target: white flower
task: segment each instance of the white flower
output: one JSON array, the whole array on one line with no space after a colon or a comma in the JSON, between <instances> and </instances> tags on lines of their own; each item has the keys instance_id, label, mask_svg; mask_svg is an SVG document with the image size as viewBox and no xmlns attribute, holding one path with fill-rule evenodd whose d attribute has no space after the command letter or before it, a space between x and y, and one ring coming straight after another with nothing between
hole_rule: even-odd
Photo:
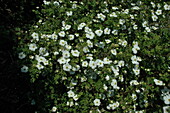
<instances>
[{"instance_id":1,"label":"white flower","mask_svg":"<svg viewBox=\"0 0 170 113\"><path fill-rule=\"evenodd\" d=\"M134 19L134 15L130 14L131 19Z\"/></svg>"},{"instance_id":2,"label":"white flower","mask_svg":"<svg viewBox=\"0 0 170 113\"><path fill-rule=\"evenodd\" d=\"M74 35L68 35L69 40L74 40Z\"/></svg>"},{"instance_id":3,"label":"white flower","mask_svg":"<svg viewBox=\"0 0 170 113\"><path fill-rule=\"evenodd\" d=\"M35 51L37 48L36 44L34 43L29 45L29 49L32 51Z\"/></svg>"},{"instance_id":4,"label":"white flower","mask_svg":"<svg viewBox=\"0 0 170 113\"><path fill-rule=\"evenodd\" d=\"M111 66L112 71L113 71L115 76L118 76L119 74L119 67L117 66L115 67Z\"/></svg>"},{"instance_id":5,"label":"white flower","mask_svg":"<svg viewBox=\"0 0 170 113\"><path fill-rule=\"evenodd\" d=\"M19 52L19 59L23 59L27 56L23 53L25 52L21 52L20 54Z\"/></svg>"},{"instance_id":6,"label":"white flower","mask_svg":"<svg viewBox=\"0 0 170 113\"><path fill-rule=\"evenodd\" d=\"M21 72L25 72L24 73L28 72L28 67L24 65L21 69Z\"/></svg>"},{"instance_id":7,"label":"white flower","mask_svg":"<svg viewBox=\"0 0 170 113\"><path fill-rule=\"evenodd\" d=\"M105 78L107 81L110 80L110 76L108 74Z\"/></svg>"},{"instance_id":8,"label":"white flower","mask_svg":"<svg viewBox=\"0 0 170 113\"><path fill-rule=\"evenodd\" d=\"M157 15L161 15L162 14L162 10L158 10L155 12Z\"/></svg>"},{"instance_id":9,"label":"white flower","mask_svg":"<svg viewBox=\"0 0 170 113\"><path fill-rule=\"evenodd\" d=\"M148 23L147 21L144 21L142 24L143 27L146 27Z\"/></svg>"},{"instance_id":10,"label":"white flower","mask_svg":"<svg viewBox=\"0 0 170 113\"><path fill-rule=\"evenodd\" d=\"M89 40L85 41L87 42L88 47L92 48L93 47L93 43Z\"/></svg>"},{"instance_id":11,"label":"white flower","mask_svg":"<svg viewBox=\"0 0 170 113\"><path fill-rule=\"evenodd\" d=\"M73 4L72 7L73 9L77 8L77 4Z\"/></svg>"},{"instance_id":12,"label":"white flower","mask_svg":"<svg viewBox=\"0 0 170 113\"><path fill-rule=\"evenodd\" d=\"M157 21L158 17L156 15L152 15L152 19L153 21Z\"/></svg>"},{"instance_id":13,"label":"white flower","mask_svg":"<svg viewBox=\"0 0 170 113\"><path fill-rule=\"evenodd\" d=\"M116 60L112 63L117 64L119 62Z\"/></svg>"},{"instance_id":14,"label":"white flower","mask_svg":"<svg viewBox=\"0 0 170 113\"><path fill-rule=\"evenodd\" d=\"M155 79L154 80L155 84L161 86L165 84L160 80L156 79Z\"/></svg>"},{"instance_id":15,"label":"white flower","mask_svg":"<svg viewBox=\"0 0 170 113\"><path fill-rule=\"evenodd\" d=\"M57 34L61 37L65 37L65 32L63 31L61 31Z\"/></svg>"},{"instance_id":16,"label":"white flower","mask_svg":"<svg viewBox=\"0 0 170 113\"><path fill-rule=\"evenodd\" d=\"M57 108L58 107L53 106L52 108L52 112L56 112Z\"/></svg>"},{"instance_id":17,"label":"white flower","mask_svg":"<svg viewBox=\"0 0 170 113\"><path fill-rule=\"evenodd\" d=\"M131 80L130 83L130 85L139 85L138 81L136 80Z\"/></svg>"},{"instance_id":18,"label":"white flower","mask_svg":"<svg viewBox=\"0 0 170 113\"><path fill-rule=\"evenodd\" d=\"M158 9L162 7L161 6L159 2L157 5Z\"/></svg>"},{"instance_id":19,"label":"white flower","mask_svg":"<svg viewBox=\"0 0 170 113\"><path fill-rule=\"evenodd\" d=\"M49 1L43 0L43 1L45 5L49 5L51 3Z\"/></svg>"},{"instance_id":20,"label":"white flower","mask_svg":"<svg viewBox=\"0 0 170 113\"><path fill-rule=\"evenodd\" d=\"M82 67L87 67L88 66L88 62L87 61L83 61L82 63Z\"/></svg>"},{"instance_id":21,"label":"white flower","mask_svg":"<svg viewBox=\"0 0 170 113\"><path fill-rule=\"evenodd\" d=\"M108 13L110 11L107 9L103 9L102 13Z\"/></svg>"},{"instance_id":22,"label":"white flower","mask_svg":"<svg viewBox=\"0 0 170 113\"><path fill-rule=\"evenodd\" d=\"M133 46L136 46L134 45L138 46L138 42L136 41L131 42L133 43Z\"/></svg>"},{"instance_id":23,"label":"white flower","mask_svg":"<svg viewBox=\"0 0 170 113\"><path fill-rule=\"evenodd\" d=\"M48 65L49 64L48 60L44 59L46 60L44 61L43 62L44 65Z\"/></svg>"},{"instance_id":24,"label":"white flower","mask_svg":"<svg viewBox=\"0 0 170 113\"><path fill-rule=\"evenodd\" d=\"M81 82L85 82L87 79L85 76L83 77L81 77Z\"/></svg>"},{"instance_id":25,"label":"white flower","mask_svg":"<svg viewBox=\"0 0 170 113\"><path fill-rule=\"evenodd\" d=\"M100 29L98 30L97 30L94 32L98 35L96 36L101 36L103 33L104 32Z\"/></svg>"},{"instance_id":26,"label":"white flower","mask_svg":"<svg viewBox=\"0 0 170 113\"><path fill-rule=\"evenodd\" d=\"M163 109L163 113L170 113L170 106L164 106Z\"/></svg>"},{"instance_id":27,"label":"white flower","mask_svg":"<svg viewBox=\"0 0 170 113\"><path fill-rule=\"evenodd\" d=\"M137 54L137 49L136 48L132 48L133 53L136 54Z\"/></svg>"},{"instance_id":28,"label":"white flower","mask_svg":"<svg viewBox=\"0 0 170 113\"><path fill-rule=\"evenodd\" d=\"M109 60L106 56L103 60L104 65L105 64L109 64L113 62L110 60Z\"/></svg>"},{"instance_id":29,"label":"white flower","mask_svg":"<svg viewBox=\"0 0 170 113\"><path fill-rule=\"evenodd\" d=\"M140 61L140 57L138 57L135 55L131 57L132 63L133 64L137 64L138 66L139 62L137 61Z\"/></svg>"},{"instance_id":30,"label":"white flower","mask_svg":"<svg viewBox=\"0 0 170 113\"><path fill-rule=\"evenodd\" d=\"M166 4L164 6L165 11L166 10L170 10L170 5Z\"/></svg>"},{"instance_id":31,"label":"white flower","mask_svg":"<svg viewBox=\"0 0 170 113\"><path fill-rule=\"evenodd\" d=\"M98 59L97 61L96 59L96 62L98 66L99 67L103 67L104 65L103 61Z\"/></svg>"},{"instance_id":32,"label":"white flower","mask_svg":"<svg viewBox=\"0 0 170 113\"><path fill-rule=\"evenodd\" d=\"M100 106L101 102L100 103L100 99L96 99L93 101L95 106Z\"/></svg>"},{"instance_id":33,"label":"white flower","mask_svg":"<svg viewBox=\"0 0 170 113\"><path fill-rule=\"evenodd\" d=\"M85 47L83 47L83 52L85 53L90 52L87 46Z\"/></svg>"},{"instance_id":34,"label":"white flower","mask_svg":"<svg viewBox=\"0 0 170 113\"><path fill-rule=\"evenodd\" d=\"M114 6L112 8L113 10L117 10L119 8Z\"/></svg>"},{"instance_id":35,"label":"white flower","mask_svg":"<svg viewBox=\"0 0 170 113\"><path fill-rule=\"evenodd\" d=\"M138 45L138 43L134 42L132 43L137 43L133 46L132 50L134 54L137 54L137 50L141 50L140 49Z\"/></svg>"},{"instance_id":36,"label":"white flower","mask_svg":"<svg viewBox=\"0 0 170 113\"><path fill-rule=\"evenodd\" d=\"M62 26L66 26L66 22L64 21L62 21Z\"/></svg>"},{"instance_id":37,"label":"white flower","mask_svg":"<svg viewBox=\"0 0 170 113\"><path fill-rule=\"evenodd\" d=\"M73 47L69 45L65 45L66 49L69 50Z\"/></svg>"},{"instance_id":38,"label":"white flower","mask_svg":"<svg viewBox=\"0 0 170 113\"><path fill-rule=\"evenodd\" d=\"M47 48L40 47L39 50L39 54L43 56L48 56L49 54L46 49Z\"/></svg>"},{"instance_id":39,"label":"white flower","mask_svg":"<svg viewBox=\"0 0 170 113\"><path fill-rule=\"evenodd\" d=\"M151 32L151 29L148 27L145 28L146 32Z\"/></svg>"},{"instance_id":40,"label":"white flower","mask_svg":"<svg viewBox=\"0 0 170 113\"><path fill-rule=\"evenodd\" d=\"M123 76L120 76L119 79L122 83L124 80Z\"/></svg>"},{"instance_id":41,"label":"white flower","mask_svg":"<svg viewBox=\"0 0 170 113\"><path fill-rule=\"evenodd\" d=\"M76 71L76 67L72 67L72 71Z\"/></svg>"},{"instance_id":42,"label":"white flower","mask_svg":"<svg viewBox=\"0 0 170 113\"><path fill-rule=\"evenodd\" d=\"M163 99L165 104L170 104L170 94L166 95L163 97Z\"/></svg>"},{"instance_id":43,"label":"white flower","mask_svg":"<svg viewBox=\"0 0 170 113\"><path fill-rule=\"evenodd\" d=\"M79 37L79 33L75 33L75 36L78 37Z\"/></svg>"},{"instance_id":44,"label":"white flower","mask_svg":"<svg viewBox=\"0 0 170 113\"><path fill-rule=\"evenodd\" d=\"M60 3L56 1L55 0L53 4L59 6L60 4Z\"/></svg>"},{"instance_id":45,"label":"white flower","mask_svg":"<svg viewBox=\"0 0 170 113\"><path fill-rule=\"evenodd\" d=\"M54 32L51 36L52 39L57 40L58 37Z\"/></svg>"},{"instance_id":46,"label":"white flower","mask_svg":"<svg viewBox=\"0 0 170 113\"><path fill-rule=\"evenodd\" d=\"M99 13L98 15L97 13L97 18L101 19L103 22L105 20L106 16L101 13Z\"/></svg>"},{"instance_id":47,"label":"white flower","mask_svg":"<svg viewBox=\"0 0 170 113\"><path fill-rule=\"evenodd\" d=\"M106 90L107 92L108 86L107 88L106 84L103 85L104 90Z\"/></svg>"},{"instance_id":48,"label":"white flower","mask_svg":"<svg viewBox=\"0 0 170 113\"><path fill-rule=\"evenodd\" d=\"M75 93L71 90L67 92L69 98L70 97L74 97L75 95Z\"/></svg>"},{"instance_id":49,"label":"white flower","mask_svg":"<svg viewBox=\"0 0 170 113\"><path fill-rule=\"evenodd\" d=\"M119 107L119 102L114 103L116 104L116 107Z\"/></svg>"},{"instance_id":50,"label":"white flower","mask_svg":"<svg viewBox=\"0 0 170 113\"><path fill-rule=\"evenodd\" d=\"M60 40L59 45L63 46L67 45L67 42L63 40Z\"/></svg>"},{"instance_id":51,"label":"white flower","mask_svg":"<svg viewBox=\"0 0 170 113\"><path fill-rule=\"evenodd\" d=\"M127 14L129 13L129 9L126 9L122 11L122 13Z\"/></svg>"},{"instance_id":52,"label":"white flower","mask_svg":"<svg viewBox=\"0 0 170 113\"><path fill-rule=\"evenodd\" d=\"M104 48L105 44L104 42L100 42L95 44L97 47Z\"/></svg>"},{"instance_id":53,"label":"white flower","mask_svg":"<svg viewBox=\"0 0 170 113\"><path fill-rule=\"evenodd\" d=\"M91 62L90 60L89 65L92 69L95 69L97 66L96 62L92 61Z\"/></svg>"},{"instance_id":54,"label":"white flower","mask_svg":"<svg viewBox=\"0 0 170 113\"><path fill-rule=\"evenodd\" d=\"M72 55L76 57L79 57L80 52L77 50L71 50Z\"/></svg>"},{"instance_id":55,"label":"white flower","mask_svg":"<svg viewBox=\"0 0 170 113\"><path fill-rule=\"evenodd\" d=\"M110 17L117 17L116 13L114 12L113 11L110 15Z\"/></svg>"},{"instance_id":56,"label":"white flower","mask_svg":"<svg viewBox=\"0 0 170 113\"><path fill-rule=\"evenodd\" d=\"M76 101L78 100L78 96L76 95L72 98Z\"/></svg>"},{"instance_id":57,"label":"white flower","mask_svg":"<svg viewBox=\"0 0 170 113\"><path fill-rule=\"evenodd\" d=\"M109 28L105 28L104 30L104 34L110 34L111 30Z\"/></svg>"},{"instance_id":58,"label":"white flower","mask_svg":"<svg viewBox=\"0 0 170 113\"><path fill-rule=\"evenodd\" d=\"M106 107L109 111L111 109L110 104Z\"/></svg>"},{"instance_id":59,"label":"white flower","mask_svg":"<svg viewBox=\"0 0 170 113\"><path fill-rule=\"evenodd\" d=\"M63 51L62 52L62 56L65 58L69 58L70 56L70 55L69 51L65 50Z\"/></svg>"},{"instance_id":60,"label":"white flower","mask_svg":"<svg viewBox=\"0 0 170 113\"><path fill-rule=\"evenodd\" d=\"M154 30L157 30L158 28L159 27L152 26L153 31Z\"/></svg>"},{"instance_id":61,"label":"white flower","mask_svg":"<svg viewBox=\"0 0 170 113\"><path fill-rule=\"evenodd\" d=\"M138 29L138 27L139 26L135 25L133 27L134 30Z\"/></svg>"},{"instance_id":62,"label":"white flower","mask_svg":"<svg viewBox=\"0 0 170 113\"><path fill-rule=\"evenodd\" d=\"M112 79L111 86L117 86L117 80L116 79Z\"/></svg>"},{"instance_id":63,"label":"white flower","mask_svg":"<svg viewBox=\"0 0 170 113\"><path fill-rule=\"evenodd\" d=\"M88 59L92 60L93 58L93 54L86 54L86 59Z\"/></svg>"},{"instance_id":64,"label":"white flower","mask_svg":"<svg viewBox=\"0 0 170 113\"><path fill-rule=\"evenodd\" d=\"M111 43L111 40L107 39L105 39L105 41L107 44Z\"/></svg>"},{"instance_id":65,"label":"white flower","mask_svg":"<svg viewBox=\"0 0 170 113\"><path fill-rule=\"evenodd\" d=\"M67 25L63 28L66 30L69 30L71 27L71 25Z\"/></svg>"},{"instance_id":66,"label":"white flower","mask_svg":"<svg viewBox=\"0 0 170 113\"><path fill-rule=\"evenodd\" d=\"M139 45L138 47L138 42L133 41L133 43L134 45L132 46L138 50L140 50Z\"/></svg>"},{"instance_id":67,"label":"white flower","mask_svg":"<svg viewBox=\"0 0 170 113\"><path fill-rule=\"evenodd\" d=\"M141 9L137 6L133 6L135 7L132 7L132 9L137 10Z\"/></svg>"},{"instance_id":68,"label":"white flower","mask_svg":"<svg viewBox=\"0 0 170 113\"><path fill-rule=\"evenodd\" d=\"M48 65L48 60L47 62L46 58L42 57L43 56L36 55L36 61L37 59L38 63L42 63L41 62L45 65Z\"/></svg>"},{"instance_id":69,"label":"white flower","mask_svg":"<svg viewBox=\"0 0 170 113\"><path fill-rule=\"evenodd\" d=\"M60 64L64 64L68 61L63 57L61 57L61 58L57 60Z\"/></svg>"},{"instance_id":70,"label":"white flower","mask_svg":"<svg viewBox=\"0 0 170 113\"><path fill-rule=\"evenodd\" d=\"M138 89L135 91L138 93L142 92Z\"/></svg>"},{"instance_id":71,"label":"white flower","mask_svg":"<svg viewBox=\"0 0 170 113\"><path fill-rule=\"evenodd\" d=\"M82 30L83 28L86 24L87 23L82 23L78 26L78 30Z\"/></svg>"},{"instance_id":72,"label":"white flower","mask_svg":"<svg viewBox=\"0 0 170 113\"><path fill-rule=\"evenodd\" d=\"M117 55L117 53L116 49L111 49L111 52L113 55Z\"/></svg>"},{"instance_id":73,"label":"white flower","mask_svg":"<svg viewBox=\"0 0 170 113\"><path fill-rule=\"evenodd\" d=\"M119 102L117 102L115 103L109 104L107 107L107 109L111 110L109 109L113 110L115 109L119 106Z\"/></svg>"},{"instance_id":74,"label":"white flower","mask_svg":"<svg viewBox=\"0 0 170 113\"><path fill-rule=\"evenodd\" d=\"M112 34L117 35L118 34L118 30L114 30L113 29Z\"/></svg>"},{"instance_id":75,"label":"white flower","mask_svg":"<svg viewBox=\"0 0 170 113\"><path fill-rule=\"evenodd\" d=\"M119 87L117 85L117 80L116 79L112 79L111 86L115 89L119 89Z\"/></svg>"},{"instance_id":76,"label":"white flower","mask_svg":"<svg viewBox=\"0 0 170 113\"><path fill-rule=\"evenodd\" d=\"M37 63L36 67L40 70L44 68L44 66L42 64L38 63Z\"/></svg>"},{"instance_id":77,"label":"white flower","mask_svg":"<svg viewBox=\"0 0 170 113\"><path fill-rule=\"evenodd\" d=\"M72 67L71 65L67 63L68 64L64 64L63 66L63 70L66 71L70 71Z\"/></svg>"},{"instance_id":78,"label":"white flower","mask_svg":"<svg viewBox=\"0 0 170 113\"><path fill-rule=\"evenodd\" d=\"M125 22L125 20L123 19L119 19L119 24L123 25Z\"/></svg>"},{"instance_id":79,"label":"white flower","mask_svg":"<svg viewBox=\"0 0 170 113\"><path fill-rule=\"evenodd\" d=\"M39 36L38 33L34 33L36 32L32 33L32 35L30 35L34 38L32 39L36 39L38 41L39 40Z\"/></svg>"},{"instance_id":80,"label":"white flower","mask_svg":"<svg viewBox=\"0 0 170 113\"><path fill-rule=\"evenodd\" d=\"M29 57L30 59L34 59L34 56L30 55Z\"/></svg>"},{"instance_id":81,"label":"white flower","mask_svg":"<svg viewBox=\"0 0 170 113\"><path fill-rule=\"evenodd\" d=\"M122 60L121 59L118 63L118 66L121 67L125 65L124 61Z\"/></svg>"},{"instance_id":82,"label":"white flower","mask_svg":"<svg viewBox=\"0 0 170 113\"><path fill-rule=\"evenodd\" d=\"M74 71L79 71L80 67L81 66L77 65L75 66L76 70Z\"/></svg>"},{"instance_id":83,"label":"white flower","mask_svg":"<svg viewBox=\"0 0 170 113\"><path fill-rule=\"evenodd\" d=\"M67 102L67 106L68 106L72 107L74 104L72 100L71 102Z\"/></svg>"},{"instance_id":84,"label":"white flower","mask_svg":"<svg viewBox=\"0 0 170 113\"><path fill-rule=\"evenodd\" d=\"M72 16L73 12L71 11L67 11L66 14L68 16Z\"/></svg>"},{"instance_id":85,"label":"white flower","mask_svg":"<svg viewBox=\"0 0 170 113\"><path fill-rule=\"evenodd\" d=\"M124 47L126 47L127 43L127 41L125 40L121 42L123 43L121 45Z\"/></svg>"},{"instance_id":86,"label":"white flower","mask_svg":"<svg viewBox=\"0 0 170 113\"><path fill-rule=\"evenodd\" d=\"M93 39L95 35L93 32L88 32L87 34L86 32L86 37L90 39Z\"/></svg>"},{"instance_id":87,"label":"white flower","mask_svg":"<svg viewBox=\"0 0 170 113\"><path fill-rule=\"evenodd\" d=\"M92 29L88 28L90 27L85 27L85 32L88 33L92 32Z\"/></svg>"},{"instance_id":88,"label":"white flower","mask_svg":"<svg viewBox=\"0 0 170 113\"><path fill-rule=\"evenodd\" d=\"M136 68L133 68L133 71L135 75L139 75L140 74L140 70Z\"/></svg>"},{"instance_id":89,"label":"white flower","mask_svg":"<svg viewBox=\"0 0 170 113\"><path fill-rule=\"evenodd\" d=\"M35 58L39 63L44 61L47 60L43 57L38 55L37 54Z\"/></svg>"},{"instance_id":90,"label":"white flower","mask_svg":"<svg viewBox=\"0 0 170 113\"><path fill-rule=\"evenodd\" d=\"M156 6L154 2L151 2L152 7L155 8L155 6Z\"/></svg>"},{"instance_id":91,"label":"white flower","mask_svg":"<svg viewBox=\"0 0 170 113\"><path fill-rule=\"evenodd\" d=\"M132 99L135 100L137 99L137 95L136 94L132 94Z\"/></svg>"}]
</instances>

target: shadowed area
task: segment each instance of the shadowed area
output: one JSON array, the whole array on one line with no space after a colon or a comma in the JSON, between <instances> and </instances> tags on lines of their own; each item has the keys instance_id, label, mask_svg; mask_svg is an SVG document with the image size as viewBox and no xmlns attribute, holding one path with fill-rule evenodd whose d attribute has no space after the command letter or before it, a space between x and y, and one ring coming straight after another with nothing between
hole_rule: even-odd
<instances>
[{"instance_id":1,"label":"shadowed area","mask_svg":"<svg viewBox=\"0 0 170 113\"><path fill-rule=\"evenodd\" d=\"M29 83L29 78L25 78L20 72L17 53L14 48L17 47L17 41L16 28L21 28L27 30L27 26L37 20L35 14L31 11L42 4L42 0L35 0L37 1L29 0L0 0L1 5L0 8L0 60L0 109L1 113L30 113L34 111L34 108L30 104L29 96L31 92L31 87Z\"/></svg>"}]
</instances>

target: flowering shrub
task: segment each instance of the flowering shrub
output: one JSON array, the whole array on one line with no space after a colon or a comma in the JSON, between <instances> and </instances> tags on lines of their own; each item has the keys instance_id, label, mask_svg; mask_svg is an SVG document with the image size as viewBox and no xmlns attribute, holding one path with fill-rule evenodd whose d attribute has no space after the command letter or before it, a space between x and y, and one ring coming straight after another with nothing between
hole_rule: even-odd
<instances>
[{"instance_id":1,"label":"flowering shrub","mask_svg":"<svg viewBox=\"0 0 170 113\"><path fill-rule=\"evenodd\" d=\"M33 100L38 107L38 111L48 112L48 111L61 113L76 112L90 113L103 112L105 113L110 112L150 112L168 112L170 101L170 86L169 82L170 74L169 75L170 70L169 31L169 17L170 4L161 1L157 2L151 2L151 0L143 0L139 1L127 0L126 2L120 1L97 1L93 0L89 2L65 1L60 0L52 2L44 1L43 9L39 12L35 11L40 18L38 22L29 29L31 30L24 34L23 38L20 42L18 50L22 65L21 72L28 73L31 77L31 82L42 88L37 88L34 95Z\"/></svg>"}]
</instances>

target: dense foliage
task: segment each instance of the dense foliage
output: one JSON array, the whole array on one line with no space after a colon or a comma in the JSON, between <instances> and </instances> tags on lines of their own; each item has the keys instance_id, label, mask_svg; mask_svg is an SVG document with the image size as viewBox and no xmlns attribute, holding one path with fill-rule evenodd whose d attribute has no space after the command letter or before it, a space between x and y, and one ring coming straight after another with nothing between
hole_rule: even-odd
<instances>
[{"instance_id":1,"label":"dense foliage","mask_svg":"<svg viewBox=\"0 0 170 113\"><path fill-rule=\"evenodd\" d=\"M169 48L170 44L169 21L169 14L170 6L168 2L154 2L150 0L133 1L131 0L123 1L83 1L79 2L75 1L44 1L43 9L41 11L35 10L35 14L41 19L27 31L21 35L18 51L22 66L20 71L31 77L31 83L37 86L33 90L33 94L30 98L32 102L31 104L38 106L37 111L42 112L57 112L62 113L79 111L84 113L109 112L162 112L167 110L170 103L170 72L170 52Z\"/></svg>"}]
</instances>

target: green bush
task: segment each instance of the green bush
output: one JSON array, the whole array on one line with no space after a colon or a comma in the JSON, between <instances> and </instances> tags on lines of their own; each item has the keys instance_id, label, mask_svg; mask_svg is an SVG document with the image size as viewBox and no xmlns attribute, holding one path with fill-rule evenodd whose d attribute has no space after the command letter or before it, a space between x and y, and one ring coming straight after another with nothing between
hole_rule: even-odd
<instances>
[{"instance_id":1,"label":"green bush","mask_svg":"<svg viewBox=\"0 0 170 113\"><path fill-rule=\"evenodd\" d=\"M85 113L108 112L163 112L170 103L170 86L169 82L170 74L170 52L169 47L170 43L169 36L170 36L169 29L169 14L170 6L168 2L158 1L160 2L154 2L151 0L132 1L134 0L110 1L97 1L93 0L89 1L67 1L60 0L59 2L55 1L45 1L41 11L34 10L40 20L31 27L30 30L22 34L19 45L18 51L22 66L21 71L31 77L31 82L36 86L33 90L34 94L31 98L32 100L32 104L36 104L38 112L59 112L64 113L81 112Z\"/></svg>"}]
</instances>

